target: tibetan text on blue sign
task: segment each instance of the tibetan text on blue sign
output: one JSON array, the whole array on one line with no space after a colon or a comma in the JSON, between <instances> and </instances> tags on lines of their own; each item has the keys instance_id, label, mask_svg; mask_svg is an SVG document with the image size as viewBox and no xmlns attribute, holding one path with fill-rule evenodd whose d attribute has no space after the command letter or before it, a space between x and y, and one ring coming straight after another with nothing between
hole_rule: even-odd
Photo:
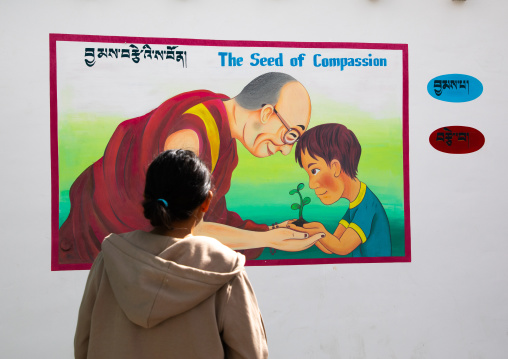
<instances>
[{"instance_id":1,"label":"tibetan text on blue sign","mask_svg":"<svg viewBox=\"0 0 508 359\"><path fill-rule=\"evenodd\" d=\"M449 102L465 102L473 100L479 97L483 91L483 86L481 82L475 78L471 76L460 74L449 74L447 75L443 75L436 77L429 82L427 88L429 94L436 99Z\"/></svg>"}]
</instances>

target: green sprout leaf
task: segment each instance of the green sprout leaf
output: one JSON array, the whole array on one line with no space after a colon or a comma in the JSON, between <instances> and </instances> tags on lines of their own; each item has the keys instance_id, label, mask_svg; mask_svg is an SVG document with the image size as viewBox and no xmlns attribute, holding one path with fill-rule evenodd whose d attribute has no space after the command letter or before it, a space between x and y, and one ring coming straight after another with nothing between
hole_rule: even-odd
<instances>
[{"instance_id":1,"label":"green sprout leaf","mask_svg":"<svg viewBox=\"0 0 508 359\"><path fill-rule=\"evenodd\" d=\"M292 190L288 193L291 195L295 195L293 194L297 193L297 190L295 189Z\"/></svg>"},{"instance_id":2,"label":"green sprout leaf","mask_svg":"<svg viewBox=\"0 0 508 359\"><path fill-rule=\"evenodd\" d=\"M310 203L311 202L311 198L307 197L306 196L303 200L303 205L306 205Z\"/></svg>"},{"instance_id":3,"label":"green sprout leaf","mask_svg":"<svg viewBox=\"0 0 508 359\"><path fill-rule=\"evenodd\" d=\"M302 190L304 188L304 184L302 183L300 183L297 187L298 190Z\"/></svg>"},{"instance_id":4,"label":"green sprout leaf","mask_svg":"<svg viewBox=\"0 0 508 359\"><path fill-rule=\"evenodd\" d=\"M296 203L294 203L291 205L291 209L296 210L300 208L300 205Z\"/></svg>"}]
</instances>

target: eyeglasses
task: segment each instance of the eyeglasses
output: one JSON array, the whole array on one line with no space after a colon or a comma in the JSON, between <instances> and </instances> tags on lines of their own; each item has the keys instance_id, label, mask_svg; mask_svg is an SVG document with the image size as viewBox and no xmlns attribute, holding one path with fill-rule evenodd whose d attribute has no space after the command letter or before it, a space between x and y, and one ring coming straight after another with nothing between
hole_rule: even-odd
<instances>
[{"instance_id":1,"label":"eyeglasses","mask_svg":"<svg viewBox=\"0 0 508 359\"><path fill-rule=\"evenodd\" d=\"M292 145L298 141L300 137L300 133L295 128L291 128L288 124L282 117L277 110L273 107L274 112L281 122L285 127L287 130L282 138L282 139L285 144ZM265 104L261 106L264 108Z\"/></svg>"}]
</instances>

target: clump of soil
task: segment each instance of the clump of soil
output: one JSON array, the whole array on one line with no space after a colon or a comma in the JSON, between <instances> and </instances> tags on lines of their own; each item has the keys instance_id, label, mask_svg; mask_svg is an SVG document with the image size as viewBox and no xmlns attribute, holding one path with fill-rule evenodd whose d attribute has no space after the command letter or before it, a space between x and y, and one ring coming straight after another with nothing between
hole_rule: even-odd
<instances>
[{"instance_id":1,"label":"clump of soil","mask_svg":"<svg viewBox=\"0 0 508 359\"><path fill-rule=\"evenodd\" d=\"M294 224L295 226L302 227L303 229L303 225L307 223L309 223L309 222L302 218L301 218L291 223Z\"/></svg>"}]
</instances>

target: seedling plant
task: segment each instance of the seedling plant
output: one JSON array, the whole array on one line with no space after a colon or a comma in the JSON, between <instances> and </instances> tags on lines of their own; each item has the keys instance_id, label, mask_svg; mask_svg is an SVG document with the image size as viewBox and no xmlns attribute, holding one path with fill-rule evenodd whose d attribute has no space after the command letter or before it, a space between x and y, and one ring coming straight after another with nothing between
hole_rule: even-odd
<instances>
[{"instance_id":1,"label":"seedling plant","mask_svg":"<svg viewBox=\"0 0 508 359\"><path fill-rule=\"evenodd\" d=\"M299 183L296 189L292 189L289 193L291 195L297 194L300 198L300 203L294 203L291 205L291 209L295 210L299 210L299 217L293 224L300 227L303 227L303 224L308 223L303 217L303 210L304 206L309 204L311 201L311 197L305 197L304 199L300 191L304 188L304 183Z\"/></svg>"}]
</instances>

